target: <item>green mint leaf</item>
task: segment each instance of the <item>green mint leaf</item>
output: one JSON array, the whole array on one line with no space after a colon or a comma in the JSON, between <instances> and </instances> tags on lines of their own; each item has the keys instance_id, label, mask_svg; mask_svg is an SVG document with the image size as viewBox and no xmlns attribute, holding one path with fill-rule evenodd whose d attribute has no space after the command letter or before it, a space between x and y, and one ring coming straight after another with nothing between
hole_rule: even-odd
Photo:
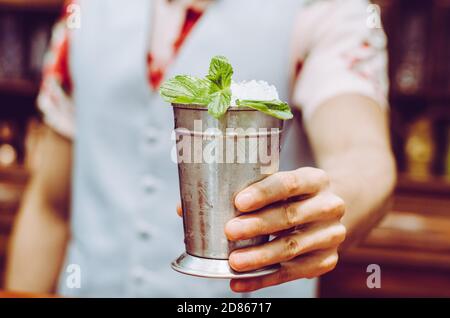
<instances>
[{"instance_id":1,"label":"green mint leaf","mask_svg":"<svg viewBox=\"0 0 450 318\"><path fill-rule=\"evenodd\" d=\"M196 104L208 107L208 113L218 119L228 110L231 100L231 81L233 73L233 69L226 57L220 56L214 56L211 61L208 75L202 79L186 75L180 75L168 80L161 85L160 93L164 100L170 103L187 104ZM267 101L255 100L238 100L236 105L249 107L262 112L268 115L284 120L291 119L293 115L288 104L278 100Z\"/></svg>"},{"instance_id":2,"label":"green mint leaf","mask_svg":"<svg viewBox=\"0 0 450 318\"><path fill-rule=\"evenodd\" d=\"M230 105L231 99L231 91L228 87L227 89L221 90L211 94L211 100L209 104L208 105L208 113L215 118L218 119L226 112Z\"/></svg>"},{"instance_id":3,"label":"green mint leaf","mask_svg":"<svg viewBox=\"0 0 450 318\"><path fill-rule=\"evenodd\" d=\"M190 76L184 75L178 75L173 78L168 80L161 85L160 90L160 94L164 99L166 101L171 103L188 104L197 104L206 106L210 101L209 91L210 89L210 85L209 81L205 79L201 79Z\"/></svg>"},{"instance_id":4,"label":"green mint leaf","mask_svg":"<svg viewBox=\"0 0 450 318\"><path fill-rule=\"evenodd\" d=\"M239 106L243 106L255 109L269 115L279 119L284 120L292 119L293 115L289 106L287 103L277 100L266 101L254 100L237 100L236 103Z\"/></svg>"},{"instance_id":5,"label":"green mint leaf","mask_svg":"<svg viewBox=\"0 0 450 318\"><path fill-rule=\"evenodd\" d=\"M230 91L231 80L233 73L233 69L227 58L220 56L216 56L211 59L208 76L207 74L206 78L210 83L209 95L211 99L208 105L208 113L212 116L218 119L226 112L230 105L231 99L231 89Z\"/></svg>"},{"instance_id":6,"label":"green mint leaf","mask_svg":"<svg viewBox=\"0 0 450 318\"><path fill-rule=\"evenodd\" d=\"M206 78L211 81L210 93L213 93L219 90L222 90L230 87L231 83L231 79L233 74L233 69L227 58L222 56L216 56L211 59L208 76L207 74Z\"/></svg>"}]
</instances>

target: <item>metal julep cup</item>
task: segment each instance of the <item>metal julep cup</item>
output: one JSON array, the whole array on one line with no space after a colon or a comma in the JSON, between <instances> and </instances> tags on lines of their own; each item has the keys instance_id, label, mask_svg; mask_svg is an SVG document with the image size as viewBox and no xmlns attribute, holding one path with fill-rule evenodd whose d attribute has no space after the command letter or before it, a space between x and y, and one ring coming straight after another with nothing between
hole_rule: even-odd
<instances>
[{"instance_id":1,"label":"metal julep cup","mask_svg":"<svg viewBox=\"0 0 450 318\"><path fill-rule=\"evenodd\" d=\"M267 275L280 269L278 264L249 272L236 272L229 266L228 256L235 249L262 244L269 240L269 236L262 236L251 239L234 242L227 240L224 231L226 223L233 218L241 214L234 206L235 195L251 184L277 171L279 166L280 143L283 121L246 107L232 107L218 120L209 115L206 106L173 104L175 124L176 147L181 198L183 211L183 222L186 252L172 262L172 269L182 273L201 277L218 278L246 278Z\"/></svg>"}]
</instances>

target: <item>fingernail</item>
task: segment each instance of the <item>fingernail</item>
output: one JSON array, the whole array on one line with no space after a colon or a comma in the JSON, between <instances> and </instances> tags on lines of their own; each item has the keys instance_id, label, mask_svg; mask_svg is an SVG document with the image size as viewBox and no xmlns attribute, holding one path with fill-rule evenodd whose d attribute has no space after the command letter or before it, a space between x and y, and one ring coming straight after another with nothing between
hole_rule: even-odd
<instances>
[{"instance_id":1,"label":"fingernail","mask_svg":"<svg viewBox=\"0 0 450 318\"><path fill-rule=\"evenodd\" d=\"M238 194L236 200L236 204L239 209L247 209L251 207L253 203L253 196L251 192L249 191L245 191Z\"/></svg>"}]
</instances>

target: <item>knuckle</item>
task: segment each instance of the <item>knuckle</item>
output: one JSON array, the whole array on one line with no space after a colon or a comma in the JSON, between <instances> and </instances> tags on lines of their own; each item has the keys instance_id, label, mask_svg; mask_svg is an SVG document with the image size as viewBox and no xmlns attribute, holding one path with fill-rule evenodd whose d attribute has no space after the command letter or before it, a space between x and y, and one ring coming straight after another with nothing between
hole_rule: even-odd
<instances>
[{"instance_id":1,"label":"knuckle","mask_svg":"<svg viewBox=\"0 0 450 318\"><path fill-rule=\"evenodd\" d=\"M335 231L333 235L333 239L332 239L334 244L341 244L345 239L345 228L343 226L339 226L339 228Z\"/></svg>"},{"instance_id":2,"label":"knuckle","mask_svg":"<svg viewBox=\"0 0 450 318\"><path fill-rule=\"evenodd\" d=\"M337 251L335 251L327 257L326 257L324 262L323 263L323 270L326 272L328 272L334 269L336 266L338 262L339 257Z\"/></svg>"},{"instance_id":3,"label":"knuckle","mask_svg":"<svg viewBox=\"0 0 450 318\"><path fill-rule=\"evenodd\" d=\"M253 226L250 232L251 232L252 235L256 235L260 233L265 233L266 231L266 224L262 218L260 217L256 217L253 221Z\"/></svg>"},{"instance_id":4,"label":"knuckle","mask_svg":"<svg viewBox=\"0 0 450 318\"><path fill-rule=\"evenodd\" d=\"M269 193L268 188L259 183L256 183L251 186L253 190L254 196L254 200L256 201L260 201L269 196Z\"/></svg>"},{"instance_id":5,"label":"knuckle","mask_svg":"<svg viewBox=\"0 0 450 318\"><path fill-rule=\"evenodd\" d=\"M336 197L336 203L335 210L337 214L337 215L340 219L345 213L346 207L345 203L343 199L337 196Z\"/></svg>"},{"instance_id":6,"label":"knuckle","mask_svg":"<svg viewBox=\"0 0 450 318\"><path fill-rule=\"evenodd\" d=\"M332 194L331 197L332 206L334 210L341 210L345 208L345 204L344 200L340 197L334 194Z\"/></svg>"},{"instance_id":7,"label":"knuckle","mask_svg":"<svg viewBox=\"0 0 450 318\"><path fill-rule=\"evenodd\" d=\"M315 269L305 275L305 278L310 279L320 276L334 270L338 262L338 255L337 250L333 250L331 253L327 252L324 256L320 257L320 259Z\"/></svg>"},{"instance_id":8,"label":"knuckle","mask_svg":"<svg viewBox=\"0 0 450 318\"><path fill-rule=\"evenodd\" d=\"M286 224L289 227L293 227L297 225L297 209L295 205L294 204L286 203L282 205L282 209Z\"/></svg>"},{"instance_id":9,"label":"knuckle","mask_svg":"<svg viewBox=\"0 0 450 318\"><path fill-rule=\"evenodd\" d=\"M327 199L322 208L322 213L326 215L331 215L334 217L341 218L343 215L345 211L345 204L343 200L339 197L335 195L332 195L331 197Z\"/></svg>"},{"instance_id":10,"label":"knuckle","mask_svg":"<svg viewBox=\"0 0 450 318\"><path fill-rule=\"evenodd\" d=\"M309 274L308 274L306 278L310 278L309 279L317 277L327 273L335 269L336 266L338 262L338 254L336 251L332 253L323 258L323 259L319 264L316 269L316 270Z\"/></svg>"},{"instance_id":11,"label":"knuckle","mask_svg":"<svg viewBox=\"0 0 450 318\"><path fill-rule=\"evenodd\" d=\"M345 239L347 235L347 231L346 227L342 224L340 222L339 229L340 234L339 239L339 243L342 243Z\"/></svg>"},{"instance_id":12,"label":"knuckle","mask_svg":"<svg viewBox=\"0 0 450 318\"><path fill-rule=\"evenodd\" d=\"M295 193L296 191L299 187L299 183L296 172L285 172L281 174L280 173L281 182L288 197Z\"/></svg>"},{"instance_id":13,"label":"knuckle","mask_svg":"<svg viewBox=\"0 0 450 318\"><path fill-rule=\"evenodd\" d=\"M300 253L301 249L301 247L297 239L292 236L288 236L284 238L284 255L286 260L290 260L294 258Z\"/></svg>"},{"instance_id":14,"label":"knuckle","mask_svg":"<svg viewBox=\"0 0 450 318\"><path fill-rule=\"evenodd\" d=\"M344 241L346 236L346 229L344 225L340 223L338 223L334 225L331 232L329 240L329 244L333 246L338 245Z\"/></svg>"}]
</instances>

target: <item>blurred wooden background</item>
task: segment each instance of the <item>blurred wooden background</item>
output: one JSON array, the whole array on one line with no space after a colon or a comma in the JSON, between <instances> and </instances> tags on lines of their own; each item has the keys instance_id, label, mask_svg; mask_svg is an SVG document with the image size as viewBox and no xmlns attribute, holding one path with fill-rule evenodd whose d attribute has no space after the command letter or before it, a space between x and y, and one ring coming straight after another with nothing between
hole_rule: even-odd
<instances>
[{"instance_id":1,"label":"blurred wooden background","mask_svg":"<svg viewBox=\"0 0 450 318\"><path fill-rule=\"evenodd\" d=\"M389 41L391 91L390 96L391 107L392 139L400 173L398 184L395 191L392 210L382 221L361 243L344 254L336 270L321 279L319 295L323 297L439 296L450 296L450 65L450 0L378 0ZM39 116L35 107L35 100L38 88L43 49L50 36L51 26L61 10L62 0L0 0L0 278L4 267L6 245L15 213L27 179L27 164L40 135ZM377 264L381 266L382 289L369 289L366 284L367 276L366 269L369 264Z\"/></svg>"}]
</instances>

